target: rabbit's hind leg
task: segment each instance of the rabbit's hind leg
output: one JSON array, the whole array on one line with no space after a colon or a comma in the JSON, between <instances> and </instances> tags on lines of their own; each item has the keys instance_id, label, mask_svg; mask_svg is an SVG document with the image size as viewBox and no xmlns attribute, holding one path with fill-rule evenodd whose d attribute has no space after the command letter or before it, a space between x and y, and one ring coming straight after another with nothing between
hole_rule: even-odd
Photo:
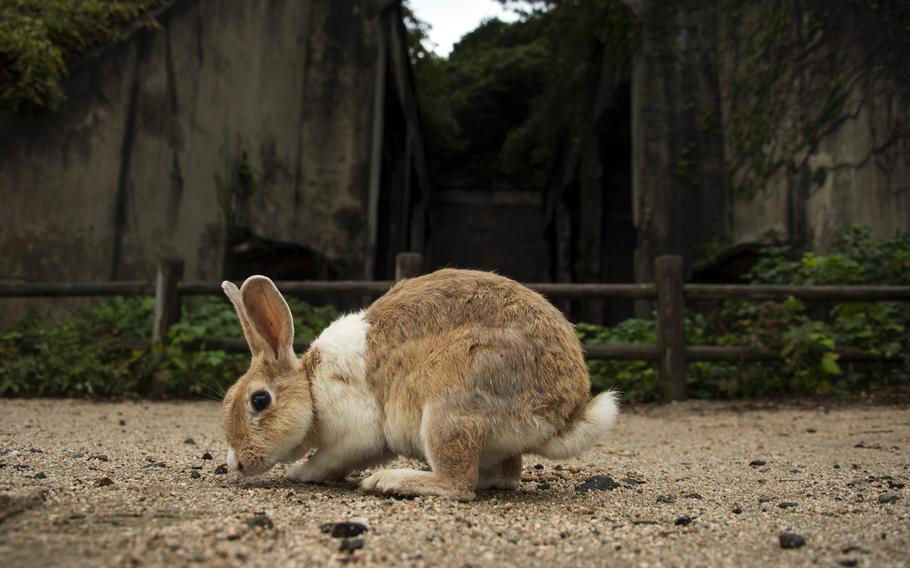
<instances>
[{"instance_id":1,"label":"rabbit's hind leg","mask_svg":"<svg viewBox=\"0 0 910 568\"><path fill-rule=\"evenodd\" d=\"M516 490L520 484L522 458L520 455L510 457L496 463L488 468L481 468L477 489Z\"/></svg>"},{"instance_id":2,"label":"rabbit's hind leg","mask_svg":"<svg viewBox=\"0 0 910 568\"><path fill-rule=\"evenodd\" d=\"M464 501L474 500L478 479L480 454L486 432L485 422L481 417L468 413L457 414L451 407L427 408L421 427L427 460L432 468L431 472L408 469L381 470L364 479L361 484L361 488L371 492L404 495L437 495Z\"/></svg>"}]
</instances>

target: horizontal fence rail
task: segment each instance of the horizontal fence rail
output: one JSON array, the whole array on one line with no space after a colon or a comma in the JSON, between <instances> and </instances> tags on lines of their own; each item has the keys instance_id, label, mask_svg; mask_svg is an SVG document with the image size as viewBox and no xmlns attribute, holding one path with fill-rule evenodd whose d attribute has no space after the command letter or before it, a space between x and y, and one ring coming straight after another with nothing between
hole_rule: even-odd
<instances>
[{"instance_id":1,"label":"horizontal fence rail","mask_svg":"<svg viewBox=\"0 0 910 568\"><path fill-rule=\"evenodd\" d=\"M682 261L677 257L666 256L655 259L655 284L543 283L530 283L524 285L551 299L643 300L656 302L658 345L589 345L585 347L586 357L593 359L650 361L659 364L659 391L664 401L686 398L686 361L768 362L781 361L781 351L762 347L708 346L686 345L684 337L685 301L697 302L727 300L777 300L791 297L811 301L867 302L886 301L910 301L910 286L824 286L683 284ZM0 282L0 298L38 298L128 296L154 296L156 301L152 345L166 342L168 329L180 319L180 297L223 294L220 282L182 281L183 262L179 259L165 259L160 262L156 281L85 282L81 283L36 283ZM396 259L396 281L277 281L276 285L284 295L299 297L376 297L386 292L399 280L423 274L423 258L417 253L401 253ZM222 350L230 352L248 352L248 346L243 339L213 338L191 342L188 347ZM901 356L885 356L852 349L834 351L842 362L898 361ZM124 346L138 348L148 347L148 341L124 340ZM294 345L298 352L306 351L310 343L298 340Z\"/></svg>"}]
</instances>

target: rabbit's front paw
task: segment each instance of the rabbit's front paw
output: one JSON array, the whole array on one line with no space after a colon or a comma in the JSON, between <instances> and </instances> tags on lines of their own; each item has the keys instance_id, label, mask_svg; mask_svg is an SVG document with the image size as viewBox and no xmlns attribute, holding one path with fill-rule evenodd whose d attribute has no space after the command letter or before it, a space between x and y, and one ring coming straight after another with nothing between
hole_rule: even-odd
<instances>
[{"instance_id":1,"label":"rabbit's front paw","mask_svg":"<svg viewBox=\"0 0 910 568\"><path fill-rule=\"evenodd\" d=\"M305 483L319 483L328 480L331 476L325 471L312 467L308 460L294 465L287 470L285 474L286 478Z\"/></svg>"}]
</instances>

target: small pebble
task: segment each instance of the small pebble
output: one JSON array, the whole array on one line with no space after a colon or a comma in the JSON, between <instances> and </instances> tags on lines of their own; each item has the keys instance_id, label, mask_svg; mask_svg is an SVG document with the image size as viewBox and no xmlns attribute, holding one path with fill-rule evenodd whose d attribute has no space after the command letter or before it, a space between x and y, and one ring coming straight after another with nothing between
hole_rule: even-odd
<instances>
[{"instance_id":1,"label":"small pebble","mask_svg":"<svg viewBox=\"0 0 910 568\"><path fill-rule=\"evenodd\" d=\"M798 503L794 502L788 502L784 501L786 502L780 502L778 506L783 509L794 508L798 507Z\"/></svg>"},{"instance_id":2,"label":"small pebble","mask_svg":"<svg viewBox=\"0 0 910 568\"><path fill-rule=\"evenodd\" d=\"M661 495L656 498L656 503L665 504L672 504L675 502L675 498L671 496L667 495Z\"/></svg>"},{"instance_id":3,"label":"small pebble","mask_svg":"<svg viewBox=\"0 0 910 568\"><path fill-rule=\"evenodd\" d=\"M807 428L806 431L808 433L815 433L818 431L814 428Z\"/></svg>"},{"instance_id":4,"label":"small pebble","mask_svg":"<svg viewBox=\"0 0 910 568\"><path fill-rule=\"evenodd\" d=\"M761 496L757 499L759 503L767 503L773 500L774 498L770 496Z\"/></svg>"},{"instance_id":5,"label":"small pebble","mask_svg":"<svg viewBox=\"0 0 910 568\"><path fill-rule=\"evenodd\" d=\"M125 426L126 424L125 420L124 419L120 419L118 422L119 425L121 426Z\"/></svg>"},{"instance_id":6,"label":"small pebble","mask_svg":"<svg viewBox=\"0 0 910 568\"><path fill-rule=\"evenodd\" d=\"M103 477L95 480L95 487L105 487L110 486L114 484L114 482L111 478L107 477Z\"/></svg>"},{"instance_id":7,"label":"small pebble","mask_svg":"<svg viewBox=\"0 0 910 568\"><path fill-rule=\"evenodd\" d=\"M70 453L70 458L74 459L78 459L84 457L84 454L79 452L74 452Z\"/></svg>"},{"instance_id":8,"label":"small pebble","mask_svg":"<svg viewBox=\"0 0 910 568\"><path fill-rule=\"evenodd\" d=\"M682 515L684 516L680 516L676 519L674 524L678 526L687 526L692 523L693 520L694 519L687 515Z\"/></svg>"},{"instance_id":9,"label":"small pebble","mask_svg":"<svg viewBox=\"0 0 910 568\"><path fill-rule=\"evenodd\" d=\"M533 466L535 470L543 470L544 468L545 467L541 464L536 464Z\"/></svg>"},{"instance_id":10,"label":"small pebble","mask_svg":"<svg viewBox=\"0 0 910 568\"><path fill-rule=\"evenodd\" d=\"M201 476L200 472L196 470L192 470L190 474L190 477L193 479L197 479L201 478Z\"/></svg>"},{"instance_id":11,"label":"small pebble","mask_svg":"<svg viewBox=\"0 0 910 568\"><path fill-rule=\"evenodd\" d=\"M202 460L213 460L213 457L211 453L207 452L205 452L201 457Z\"/></svg>"},{"instance_id":12,"label":"small pebble","mask_svg":"<svg viewBox=\"0 0 910 568\"><path fill-rule=\"evenodd\" d=\"M847 567L854 567L858 565L858 561L859 560L855 559L850 558L852 559L843 559L839 560L839 565Z\"/></svg>"},{"instance_id":13,"label":"small pebble","mask_svg":"<svg viewBox=\"0 0 910 568\"><path fill-rule=\"evenodd\" d=\"M699 500L703 499L702 495L698 493L691 493L684 496L687 498L692 499Z\"/></svg>"},{"instance_id":14,"label":"small pebble","mask_svg":"<svg viewBox=\"0 0 910 568\"><path fill-rule=\"evenodd\" d=\"M900 482L892 481L888 481L888 486L890 489L899 490L903 489L905 486L905 484Z\"/></svg>"},{"instance_id":15,"label":"small pebble","mask_svg":"<svg viewBox=\"0 0 910 568\"><path fill-rule=\"evenodd\" d=\"M763 460L754 460L749 463L750 466L754 467L758 467L766 465L766 462Z\"/></svg>"},{"instance_id":16,"label":"small pebble","mask_svg":"<svg viewBox=\"0 0 910 568\"><path fill-rule=\"evenodd\" d=\"M43 472L39 472L35 474L34 478L37 479L46 479L47 477L47 475Z\"/></svg>"},{"instance_id":17,"label":"small pebble","mask_svg":"<svg viewBox=\"0 0 910 568\"><path fill-rule=\"evenodd\" d=\"M591 477L575 487L575 492L581 494L591 491L601 491L605 490L610 491L621 486L610 477L605 475L598 475Z\"/></svg>"},{"instance_id":18,"label":"small pebble","mask_svg":"<svg viewBox=\"0 0 910 568\"><path fill-rule=\"evenodd\" d=\"M887 492L878 496L878 503L882 504L886 504L895 503L899 498L897 494L889 492Z\"/></svg>"},{"instance_id":19,"label":"small pebble","mask_svg":"<svg viewBox=\"0 0 910 568\"><path fill-rule=\"evenodd\" d=\"M196 444L193 438L191 437L189 437L185 439L183 443L185 444L194 445Z\"/></svg>"},{"instance_id":20,"label":"small pebble","mask_svg":"<svg viewBox=\"0 0 910 568\"><path fill-rule=\"evenodd\" d=\"M92 459L104 462L108 462L109 460L108 456L103 454L93 454L95 455L91 455L89 459Z\"/></svg>"},{"instance_id":21,"label":"small pebble","mask_svg":"<svg viewBox=\"0 0 910 568\"><path fill-rule=\"evenodd\" d=\"M779 543L781 548L786 549L794 549L802 547L806 544L805 538L797 533L787 532L782 532L779 537Z\"/></svg>"},{"instance_id":22,"label":"small pebble","mask_svg":"<svg viewBox=\"0 0 910 568\"><path fill-rule=\"evenodd\" d=\"M42 449L32 447L28 450L32 453L44 453Z\"/></svg>"},{"instance_id":23,"label":"small pebble","mask_svg":"<svg viewBox=\"0 0 910 568\"><path fill-rule=\"evenodd\" d=\"M621 480L625 483L629 485L641 485L647 483L643 480L631 477L627 477Z\"/></svg>"},{"instance_id":24,"label":"small pebble","mask_svg":"<svg viewBox=\"0 0 910 568\"><path fill-rule=\"evenodd\" d=\"M742 513L742 509L741 508L737 506L732 509L732 512L735 514L740 514Z\"/></svg>"},{"instance_id":25,"label":"small pebble","mask_svg":"<svg viewBox=\"0 0 910 568\"><path fill-rule=\"evenodd\" d=\"M320 526L320 531L325 534L329 534L335 538L346 538L358 536L369 529L364 524L357 522L338 522L336 523L325 523Z\"/></svg>"},{"instance_id":26,"label":"small pebble","mask_svg":"<svg viewBox=\"0 0 910 568\"><path fill-rule=\"evenodd\" d=\"M228 473L228 471L227 464L220 464L220 465L216 467L213 473L217 475L223 475Z\"/></svg>"}]
</instances>

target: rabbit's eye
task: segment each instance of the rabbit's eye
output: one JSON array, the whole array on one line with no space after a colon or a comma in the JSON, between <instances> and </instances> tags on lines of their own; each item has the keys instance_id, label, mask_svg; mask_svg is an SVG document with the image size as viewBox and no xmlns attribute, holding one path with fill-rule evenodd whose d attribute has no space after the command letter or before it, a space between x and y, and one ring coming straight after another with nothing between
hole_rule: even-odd
<instances>
[{"instance_id":1,"label":"rabbit's eye","mask_svg":"<svg viewBox=\"0 0 910 568\"><path fill-rule=\"evenodd\" d=\"M269 393L265 391L258 391L253 393L250 400L253 408L257 411L261 411L268 407L271 401L271 398Z\"/></svg>"}]
</instances>

